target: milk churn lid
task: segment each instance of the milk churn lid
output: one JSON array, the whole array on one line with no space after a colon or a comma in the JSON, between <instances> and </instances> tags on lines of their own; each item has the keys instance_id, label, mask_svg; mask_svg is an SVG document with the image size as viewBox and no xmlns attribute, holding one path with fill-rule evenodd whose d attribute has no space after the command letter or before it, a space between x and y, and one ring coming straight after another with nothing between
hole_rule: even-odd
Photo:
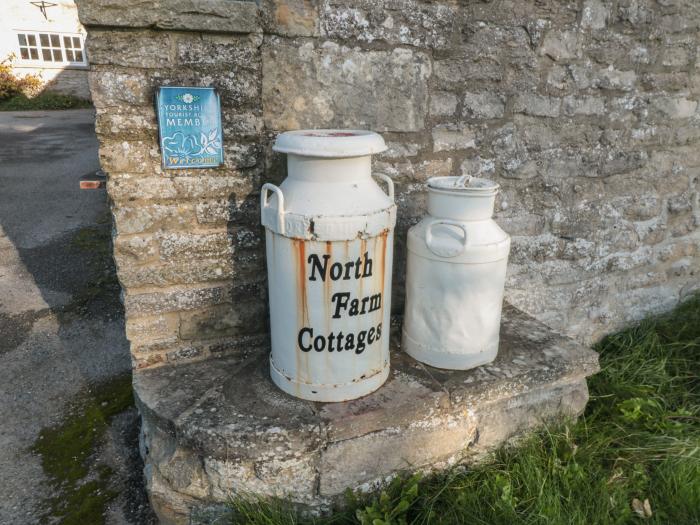
<instances>
[{"instance_id":1,"label":"milk churn lid","mask_svg":"<svg viewBox=\"0 0 700 525\"><path fill-rule=\"evenodd\" d=\"M438 190L463 194L482 195L494 193L500 188L499 184L491 180L482 178L472 177L468 179L464 179L454 176L441 176L428 179L427 184L430 189Z\"/></svg>"},{"instance_id":2,"label":"milk churn lid","mask_svg":"<svg viewBox=\"0 0 700 525\"><path fill-rule=\"evenodd\" d=\"M274 151L305 156L337 158L364 156L385 151L387 147L382 137L374 132L363 130L348 130L320 129L318 130L300 130L284 132L278 136L273 147Z\"/></svg>"}]
</instances>

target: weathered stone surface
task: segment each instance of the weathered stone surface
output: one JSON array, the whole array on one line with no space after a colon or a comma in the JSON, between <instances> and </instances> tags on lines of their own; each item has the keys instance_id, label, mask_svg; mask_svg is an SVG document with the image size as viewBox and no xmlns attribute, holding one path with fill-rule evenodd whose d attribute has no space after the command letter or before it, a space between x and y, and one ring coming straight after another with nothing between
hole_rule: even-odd
<instances>
[{"instance_id":1,"label":"weathered stone surface","mask_svg":"<svg viewBox=\"0 0 700 525\"><path fill-rule=\"evenodd\" d=\"M270 381L266 356L241 357L135 372L134 385L143 420L143 441L149 490L158 495L157 513L175 523L186 523L191 513L239 493L282 497L320 511L341 498L345 488L365 488L398 472L440 469L464 460L473 461L486 451L553 418L578 416L588 399L585 377L597 371L597 354L553 332L510 306L505 309L500 351L495 363L467 372L438 370L421 365L394 348L392 355L393 374L382 389L360 399L343 403L320 404L296 399L278 390Z\"/></svg>"},{"instance_id":2,"label":"weathered stone surface","mask_svg":"<svg viewBox=\"0 0 700 525\"><path fill-rule=\"evenodd\" d=\"M181 287L155 292L149 292L137 294L125 294L124 299L124 305L127 316L149 315L170 312L191 310L224 303L230 300L231 287L226 285L205 287Z\"/></svg>"},{"instance_id":3,"label":"weathered stone surface","mask_svg":"<svg viewBox=\"0 0 700 525\"><path fill-rule=\"evenodd\" d=\"M131 67L136 68L160 68L172 66L172 48L174 39L172 34L158 31L139 31L135 30L121 31L101 31L97 30L92 32L87 42L90 64Z\"/></svg>"},{"instance_id":4,"label":"weathered stone surface","mask_svg":"<svg viewBox=\"0 0 700 525\"><path fill-rule=\"evenodd\" d=\"M542 45L540 49L540 54L545 55L556 61L563 61L577 58L580 54L579 33L574 30L565 31L559 30L551 30L545 37Z\"/></svg>"},{"instance_id":5,"label":"weathered stone surface","mask_svg":"<svg viewBox=\"0 0 700 525\"><path fill-rule=\"evenodd\" d=\"M514 238L507 298L556 328L589 341L620 325L628 309L647 312L643 299L654 301L666 290L677 298L694 286L696 277L674 263L687 257L697 265L697 253L666 260L666 246L697 242L699 207L696 175L700 166L698 35L700 13L693 2L518 1L472 2L413 0L262 0L256 3L188 0L171 0L155 3L78 0L88 23L92 94L97 110L97 129L115 217L115 258L126 295L138 295L154 288L204 287L227 282L234 288L265 286L252 277L265 274L264 247L259 226L258 189L264 181L282 182L285 158L270 151L275 131L295 127L365 127L382 131L390 149L375 159L375 170L393 178L399 207L393 299L396 314L402 309L406 229L424 213L426 198L423 182L431 176L471 173L495 179L502 187L496 218ZM153 95L158 85L215 85L222 97L225 165L222 169L163 171L158 147ZM138 363L172 363L210 355L205 343L178 339L170 349L150 345ZM265 298L250 290L250 309L264 311ZM266 316L260 315L251 328L264 336ZM663 282L645 280L645 274L666 276ZM133 348L145 349L136 335ZM655 293L631 293L657 287Z\"/></svg>"},{"instance_id":6,"label":"weathered stone surface","mask_svg":"<svg viewBox=\"0 0 700 525\"><path fill-rule=\"evenodd\" d=\"M493 93L466 93L463 102L463 115L467 117L482 119L489 119L500 118L504 116L505 102L503 98Z\"/></svg>"},{"instance_id":7,"label":"weathered stone surface","mask_svg":"<svg viewBox=\"0 0 700 525\"><path fill-rule=\"evenodd\" d=\"M427 80L431 71L430 59L425 53L399 47L391 51L364 51L327 41L318 45L311 42L290 42L271 37L266 43L263 52L263 87L262 96L265 124L269 129L282 130L310 127L333 127L368 128L383 131L416 131L422 128L428 105ZM296 82L287 82L292 76Z\"/></svg>"},{"instance_id":8,"label":"weathered stone surface","mask_svg":"<svg viewBox=\"0 0 700 525\"><path fill-rule=\"evenodd\" d=\"M431 94L430 105L430 115L435 116L450 116L455 113L457 105L457 98L455 94L448 92L439 92Z\"/></svg>"},{"instance_id":9,"label":"weathered stone surface","mask_svg":"<svg viewBox=\"0 0 700 525\"><path fill-rule=\"evenodd\" d=\"M78 2L79 16L83 25L92 26L142 28L155 27L160 29L244 33L260 31L257 5L254 0L169 0L156 3L140 0L119 1L115 0L91 0Z\"/></svg>"},{"instance_id":10,"label":"weathered stone surface","mask_svg":"<svg viewBox=\"0 0 700 525\"><path fill-rule=\"evenodd\" d=\"M441 49L449 46L456 35L456 8L448 2L428 2L420 0L361 0L353 2L342 0L324 0L321 15L322 32L325 37L343 39L354 39L365 42L384 41L391 44Z\"/></svg>"},{"instance_id":11,"label":"weathered stone surface","mask_svg":"<svg viewBox=\"0 0 700 525\"><path fill-rule=\"evenodd\" d=\"M319 33L319 17L318 8L319 0L263 0L264 12L264 24L266 32L287 36L317 36Z\"/></svg>"},{"instance_id":12,"label":"weathered stone surface","mask_svg":"<svg viewBox=\"0 0 700 525\"><path fill-rule=\"evenodd\" d=\"M475 136L471 129L465 127L461 127L450 125L443 125L434 128L432 132L433 142L433 150L437 152L446 150L475 149Z\"/></svg>"}]
</instances>

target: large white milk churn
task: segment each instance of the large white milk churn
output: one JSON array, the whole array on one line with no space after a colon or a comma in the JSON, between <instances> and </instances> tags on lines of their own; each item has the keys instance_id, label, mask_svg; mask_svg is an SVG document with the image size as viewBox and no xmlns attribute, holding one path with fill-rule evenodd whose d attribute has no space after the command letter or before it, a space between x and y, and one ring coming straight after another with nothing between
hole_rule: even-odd
<instances>
[{"instance_id":1,"label":"large white milk churn","mask_svg":"<svg viewBox=\"0 0 700 525\"><path fill-rule=\"evenodd\" d=\"M465 370L494 361L498 350L500 322L510 238L492 219L495 199L499 186L494 182L479 178L436 177L428 180L428 216L409 230L405 311L402 338L402 346L409 355L426 364L440 368Z\"/></svg>"},{"instance_id":2,"label":"large white milk churn","mask_svg":"<svg viewBox=\"0 0 700 525\"><path fill-rule=\"evenodd\" d=\"M262 223L265 227L271 330L270 375L276 385L293 396L316 401L341 401L357 398L376 390L385 382L389 372L390 299L393 252L393 232L396 220L393 182L385 175L377 175L384 183L384 190L371 176L371 155L386 150L386 145L380 135L366 131L331 130L309 130L281 133L272 149L287 154L288 176L280 186L264 184L261 196Z\"/></svg>"}]
</instances>

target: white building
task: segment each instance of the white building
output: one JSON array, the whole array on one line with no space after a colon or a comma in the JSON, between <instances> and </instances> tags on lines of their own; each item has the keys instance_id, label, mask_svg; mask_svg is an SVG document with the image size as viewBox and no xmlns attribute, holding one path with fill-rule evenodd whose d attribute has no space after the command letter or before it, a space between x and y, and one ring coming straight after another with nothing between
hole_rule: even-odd
<instances>
[{"instance_id":1,"label":"white building","mask_svg":"<svg viewBox=\"0 0 700 525\"><path fill-rule=\"evenodd\" d=\"M86 33L78 18L77 8L73 0L0 0L0 62L14 55L12 65L16 75L21 76L31 73L39 75L49 90L73 95L83 98L90 98L87 77L89 67L84 45Z\"/></svg>"}]
</instances>

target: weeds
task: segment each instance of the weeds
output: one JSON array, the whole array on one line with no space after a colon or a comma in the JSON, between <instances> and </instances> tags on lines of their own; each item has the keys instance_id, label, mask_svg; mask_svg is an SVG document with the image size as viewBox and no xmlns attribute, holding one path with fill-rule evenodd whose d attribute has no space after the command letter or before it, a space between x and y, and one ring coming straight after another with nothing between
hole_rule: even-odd
<instances>
[{"instance_id":1,"label":"weeds","mask_svg":"<svg viewBox=\"0 0 700 525\"><path fill-rule=\"evenodd\" d=\"M87 393L76 411L57 426L43 429L33 447L33 451L40 456L43 469L58 495L48 501L49 509L44 521L65 525L104 524L104 514L107 504L118 495L109 488L111 470L105 465L91 466L90 460L97 450L112 419L134 405L130 373L95 387Z\"/></svg>"}]
</instances>

